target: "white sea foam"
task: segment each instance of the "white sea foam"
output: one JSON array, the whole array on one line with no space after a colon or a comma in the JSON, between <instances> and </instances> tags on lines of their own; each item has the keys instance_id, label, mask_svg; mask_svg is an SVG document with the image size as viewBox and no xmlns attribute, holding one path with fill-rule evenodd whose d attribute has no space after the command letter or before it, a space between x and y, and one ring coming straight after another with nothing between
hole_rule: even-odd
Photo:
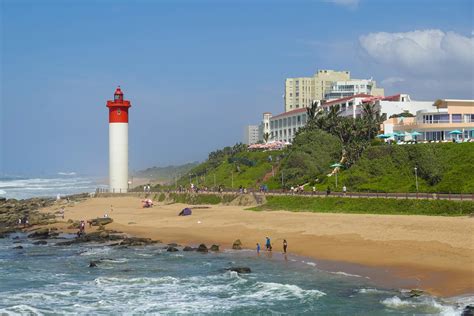
<instances>
[{"instance_id":1,"label":"white sea foam","mask_svg":"<svg viewBox=\"0 0 474 316\"><path fill-rule=\"evenodd\" d=\"M402 299L397 296L392 296L394 297L387 298L381 301L381 303L390 308L395 309L419 308L423 308L427 313L440 315L445 316L454 316L461 315L463 309L465 305L461 305L455 306L438 301L432 297L426 297L415 299Z\"/></svg>"},{"instance_id":2,"label":"white sea foam","mask_svg":"<svg viewBox=\"0 0 474 316\"><path fill-rule=\"evenodd\" d=\"M301 261L304 263L311 266L315 267L316 265L317 264L313 262L309 262Z\"/></svg>"},{"instance_id":3,"label":"white sea foam","mask_svg":"<svg viewBox=\"0 0 474 316\"><path fill-rule=\"evenodd\" d=\"M2 190L0 190L0 195L2 195L6 194L6 191Z\"/></svg>"},{"instance_id":4,"label":"white sea foam","mask_svg":"<svg viewBox=\"0 0 474 316\"><path fill-rule=\"evenodd\" d=\"M345 272L339 271L337 272L329 272L332 274L340 275L344 276L351 277L361 278L362 276L354 274L347 273Z\"/></svg>"}]
</instances>

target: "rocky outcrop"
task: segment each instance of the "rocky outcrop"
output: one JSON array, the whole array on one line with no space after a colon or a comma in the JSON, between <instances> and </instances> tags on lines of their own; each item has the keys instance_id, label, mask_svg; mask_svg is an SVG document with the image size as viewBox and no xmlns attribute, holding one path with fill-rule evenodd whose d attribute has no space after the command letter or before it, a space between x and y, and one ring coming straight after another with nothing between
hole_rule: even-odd
<instances>
[{"instance_id":1,"label":"rocky outcrop","mask_svg":"<svg viewBox=\"0 0 474 316\"><path fill-rule=\"evenodd\" d=\"M177 248L173 247L168 247L167 250L167 252L178 252L179 250Z\"/></svg>"},{"instance_id":2,"label":"rocky outcrop","mask_svg":"<svg viewBox=\"0 0 474 316\"><path fill-rule=\"evenodd\" d=\"M474 305L467 305L463 310L461 316L474 316Z\"/></svg>"},{"instance_id":3,"label":"rocky outcrop","mask_svg":"<svg viewBox=\"0 0 474 316\"><path fill-rule=\"evenodd\" d=\"M185 246L183 249L183 251L192 251L196 250L196 249L189 246Z\"/></svg>"},{"instance_id":4,"label":"rocky outcrop","mask_svg":"<svg viewBox=\"0 0 474 316\"><path fill-rule=\"evenodd\" d=\"M47 243L47 241L43 240L39 240L35 242L32 243L35 245L46 245Z\"/></svg>"},{"instance_id":5,"label":"rocky outcrop","mask_svg":"<svg viewBox=\"0 0 474 316\"><path fill-rule=\"evenodd\" d=\"M111 218L95 218L97 219L92 219L88 222L90 222L92 226L103 226L109 224L113 222L113 219Z\"/></svg>"},{"instance_id":6,"label":"rocky outcrop","mask_svg":"<svg viewBox=\"0 0 474 316\"><path fill-rule=\"evenodd\" d=\"M232 249L237 250L241 250L242 248L242 241L241 243L240 239L236 239L238 240L235 240L232 246Z\"/></svg>"},{"instance_id":7,"label":"rocky outcrop","mask_svg":"<svg viewBox=\"0 0 474 316\"><path fill-rule=\"evenodd\" d=\"M89 266L90 267L97 267L97 263L99 262L96 261L90 261Z\"/></svg>"},{"instance_id":8,"label":"rocky outcrop","mask_svg":"<svg viewBox=\"0 0 474 316\"><path fill-rule=\"evenodd\" d=\"M46 198L33 198L31 199L22 200L10 199L0 199L0 228L22 228L24 220L28 218L28 225L44 225L49 224L55 221L55 214L39 213L37 209L54 205L54 199ZM20 218L22 221L22 225L19 225Z\"/></svg>"},{"instance_id":9,"label":"rocky outcrop","mask_svg":"<svg viewBox=\"0 0 474 316\"><path fill-rule=\"evenodd\" d=\"M196 250L197 252L206 253L208 252L208 249L206 245L204 244L200 244Z\"/></svg>"},{"instance_id":10,"label":"rocky outcrop","mask_svg":"<svg viewBox=\"0 0 474 316\"><path fill-rule=\"evenodd\" d=\"M37 239L46 239L55 237L59 235L59 232L57 232L57 228L42 228L32 232L32 233L28 235L28 238Z\"/></svg>"},{"instance_id":11,"label":"rocky outcrop","mask_svg":"<svg viewBox=\"0 0 474 316\"><path fill-rule=\"evenodd\" d=\"M219 250L219 245L213 244L210 248L211 251L218 252Z\"/></svg>"},{"instance_id":12,"label":"rocky outcrop","mask_svg":"<svg viewBox=\"0 0 474 316\"><path fill-rule=\"evenodd\" d=\"M248 267L232 267L227 270L232 271L239 273L240 274L244 274L251 273L251 269Z\"/></svg>"},{"instance_id":13,"label":"rocky outcrop","mask_svg":"<svg viewBox=\"0 0 474 316\"><path fill-rule=\"evenodd\" d=\"M13 249L23 249L23 246L19 245L20 246L13 247Z\"/></svg>"}]
</instances>

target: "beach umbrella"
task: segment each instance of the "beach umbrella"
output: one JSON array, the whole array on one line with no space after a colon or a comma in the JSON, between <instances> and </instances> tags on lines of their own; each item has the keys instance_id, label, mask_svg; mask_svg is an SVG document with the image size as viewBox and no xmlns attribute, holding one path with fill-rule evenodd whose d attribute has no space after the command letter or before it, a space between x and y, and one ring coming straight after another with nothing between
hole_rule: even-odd
<instances>
[{"instance_id":1,"label":"beach umbrella","mask_svg":"<svg viewBox=\"0 0 474 316\"><path fill-rule=\"evenodd\" d=\"M393 136L398 137L405 137L405 133L399 133L395 132L394 131Z\"/></svg>"},{"instance_id":2,"label":"beach umbrella","mask_svg":"<svg viewBox=\"0 0 474 316\"><path fill-rule=\"evenodd\" d=\"M415 131L410 134L413 136L420 136L423 134L416 131Z\"/></svg>"},{"instance_id":3,"label":"beach umbrella","mask_svg":"<svg viewBox=\"0 0 474 316\"><path fill-rule=\"evenodd\" d=\"M338 167L342 167L342 164L336 163L335 163L330 166L334 168ZM337 189L338 185L338 174L336 171L335 176L336 176L335 178L336 182L335 185Z\"/></svg>"},{"instance_id":4,"label":"beach umbrella","mask_svg":"<svg viewBox=\"0 0 474 316\"><path fill-rule=\"evenodd\" d=\"M392 137L390 135L386 134L380 134L375 137L379 138L384 139Z\"/></svg>"},{"instance_id":5,"label":"beach umbrella","mask_svg":"<svg viewBox=\"0 0 474 316\"><path fill-rule=\"evenodd\" d=\"M458 130L454 130L448 133L451 135L458 135L462 134L462 132Z\"/></svg>"}]
</instances>

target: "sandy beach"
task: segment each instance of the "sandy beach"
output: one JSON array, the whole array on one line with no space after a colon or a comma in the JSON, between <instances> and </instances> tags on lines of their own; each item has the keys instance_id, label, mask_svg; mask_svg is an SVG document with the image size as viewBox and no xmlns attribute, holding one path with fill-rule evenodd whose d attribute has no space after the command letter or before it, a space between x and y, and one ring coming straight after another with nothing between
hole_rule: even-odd
<instances>
[{"instance_id":1,"label":"sandy beach","mask_svg":"<svg viewBox=\"0 0 474 316\"><path fill-rule=\"evenodd\" d=\"M300 213L282 211L257 212L245 210L245 207L216 205L207 208L197 207L191 216L183 217L176 216L181 209L188 206L183 204L157 205L150 209L142 209L140 197L128 197L92 198L65 209L65 222L69 219L77 220L101 217L106 213L115 221L106 227L141 237L148 237L166 242L174 242L186 245L195 245L202 242L209 245L213 243L219 244L223 248L230 248L234 240L240 239L245 248L254 249L257 242L264 246L265 235L271 237L274 253L281 253L283 239L288 240L288 256L297 255L320 260L317 265L338 267L336 270L366 275L376 282L386 286L408 288L419 288L439 296L454 296L474 292L474 218L460 217L398 216L338 214ZM64 229L68 224L60 223L55 225Z\"/></svg>"}]
</instances>

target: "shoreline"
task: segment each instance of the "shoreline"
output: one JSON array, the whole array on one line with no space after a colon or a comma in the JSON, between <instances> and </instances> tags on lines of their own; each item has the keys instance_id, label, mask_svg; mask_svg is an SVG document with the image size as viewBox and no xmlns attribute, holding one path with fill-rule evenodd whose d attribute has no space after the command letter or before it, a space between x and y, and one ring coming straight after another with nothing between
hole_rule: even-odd
<instances>
[{"instance_id":1,"label":"shoreline","mask_svg":"<svg viewBox=\"0 0 474 316\"><path fill-rule=\"evenodd\" d=\"M341 272L369 277L377 285L387 288L413 289L418 288L436 296L449 297L474 293L474 242L469 233L474 224L470 218L448 218L417 216L298 213L282 211L259 212L247 211L244 207L216 205L193 210L193 215L179 218L177 214L186 204L157 205L149 210L141 208L140 199L136 197L100 197L84 200L72 207L66 206L65 221L101 217L106 213L115 220L105 228L121 231L133 236L150 238L168 243L176 243L184 245L193 245L204 243L209 246L214 243L220 245L221 249L231 249L234 240L241 239L244 248L251 250L257 241L263 246L265 236L271 236L275 255L280 252L282 239L287 238L289 255L310 259L326 271ZM67 223L55 223L55 227L67 232ZM451 233L456 232L449 239L445 233ZM42 212L52 212L45 208Z\"/></svg>"}]
</instances>

